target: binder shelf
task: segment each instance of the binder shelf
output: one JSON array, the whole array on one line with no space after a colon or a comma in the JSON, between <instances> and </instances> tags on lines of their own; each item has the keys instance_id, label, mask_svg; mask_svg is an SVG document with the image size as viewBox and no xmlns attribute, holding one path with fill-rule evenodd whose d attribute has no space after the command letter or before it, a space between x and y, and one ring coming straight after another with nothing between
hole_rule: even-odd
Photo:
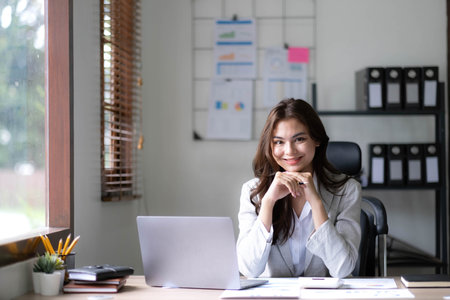
<instances>
[{"instance_id":1,"label":"binder shelf","mask_svg":"<svg viewBox=\"0 0 450 300\"><path fill-rule=\"evenodd\" d=\"M398 266L400 261L409 262L401 265L405 267L423 266L434 267L437 273L448 274L448 251L447 207L446 188L447 184L446 171L446 140L445 106L444 98L446 85L442 82L437 82L437 100L429 106L432 93L424 94L420 106L408 105L396 105L393 97L389 98L389 103L385 106L388 91L384 90L378 92L372 87L372 99L376 102L367 102L371 96L359 100L366 103L366 109L358 105L358 110L346 111L317 111L322 116L403 116L426 115L434 117L435 125L435 142L431 144L420 144L413 141L409 144L370 144L369 149L369 158L376 158L369 163L370 172L375 171L375 174L369 174L369 184L362 188L368 190L435 190L436 212L435 220L436 232L436 250L435 257L425 259L421 256L410 255L413 251L392 251L392 255L388 255L388 266ZM360 72L359 77L377 83L376 72L372 74L372 68ZM437 68L425 67L421 69L423 76L435 80L437 75ZM399 72L399 69L392 68L384 70L375 69L379 75L385 77L394 82L392 70ZM377 109L367 107L372 103L376 105L379 99L383 99L383 107ZM374 146L380 146L375 154ZM406 74L404 69L403 76L413 76ZM426 88L430 88L429 83Z\"/></svg>"}]
</instances>

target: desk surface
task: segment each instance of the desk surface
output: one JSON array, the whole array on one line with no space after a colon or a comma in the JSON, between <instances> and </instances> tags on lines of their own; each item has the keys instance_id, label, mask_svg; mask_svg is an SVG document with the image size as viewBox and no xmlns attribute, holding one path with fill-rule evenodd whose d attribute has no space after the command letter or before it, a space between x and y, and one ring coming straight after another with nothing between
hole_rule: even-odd
<instances>
[{"instance_id":1,"label":"desk surface","mask_svg":"<svg viewBox=\"0 0 450 300\"><path fill-rule=\"evenodd\" d=\"M128 279L126 284L119 293L109 294L112 297L108 299L123 300L130 299L137 300L141 299L152 300L203 300L220 299L220 296L223 290L198 289L171 289L147 286L143 276L132 276ZM450 296L450 288L415 288L410 290L414 295L416 300L443 300L443 296ZM59 299L82 299L86 300L89 296L96 295L106 295L104 294L91 294L83 293L63 294L52 297L37 295L33 293L29 293L16 299L19 300L34 300L38 299L42 300ZM395 278L399 288L405 288L399 279L399 278Z\"/></svg>"}]
</instances>

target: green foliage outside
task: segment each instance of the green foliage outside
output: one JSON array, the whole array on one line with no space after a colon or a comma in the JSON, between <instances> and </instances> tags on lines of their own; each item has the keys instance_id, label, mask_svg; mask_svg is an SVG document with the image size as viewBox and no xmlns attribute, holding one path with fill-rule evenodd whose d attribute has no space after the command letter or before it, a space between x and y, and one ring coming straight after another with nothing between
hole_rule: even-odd
<instances>
[{"instance_id":1,"label":"green foliage outside","mask_svg":"<svg viewBox=\"0 0 450 300\"><path fill-rule=\"evenodd\" d=\"M0 0L0 149L0 213L19 212L27 216L34 227L45 225L45 76L45 58L43 0Z\"/></svg>"}]
</instances>

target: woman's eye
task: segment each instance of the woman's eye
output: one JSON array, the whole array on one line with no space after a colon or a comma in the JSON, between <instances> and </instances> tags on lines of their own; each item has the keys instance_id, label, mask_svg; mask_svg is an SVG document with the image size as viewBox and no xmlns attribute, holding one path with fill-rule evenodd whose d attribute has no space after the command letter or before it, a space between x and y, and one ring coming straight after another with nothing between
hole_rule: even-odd
<instances>
[{"instance_id":1,"label":"woman's eye","mask_svg":"<svg viewBox=\"0 0 450 300\"><path fill-rule=\"evenodd\" d=\"M283 142L279 140L275 140L273 143L276 145L281 145L282 143Z\"/></svg>"},{"instance_id":2,"label":"woman's eye","mask_svg":"<svg viewBox=\"0 0 450 300\"><path fill-rule=\"evenodd\" d=\"M297 137L295 141L297 142L301 142L305 141L305 138L301 137L298 138Z\"/></svg>"}]
</instances>

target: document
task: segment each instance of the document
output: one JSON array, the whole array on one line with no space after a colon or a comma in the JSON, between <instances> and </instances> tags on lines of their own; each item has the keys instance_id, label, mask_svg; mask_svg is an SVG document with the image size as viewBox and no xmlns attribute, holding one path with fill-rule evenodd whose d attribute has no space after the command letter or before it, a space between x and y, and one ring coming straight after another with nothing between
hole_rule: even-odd
<instances>
[{"instance_id":1,"label":"document","mask_svg":"<svg viewBox=\"0 0 450 300\"><path fill-rule=\"evenodd\" d=\"M211 81L211 94L209 106L208 116L207 139L250 140L252 133L252 109L253 89L251 80L228 80L216 79Z\"/></svg>"},{"instance_id":2,"label":"document","mask_svg":"<svg viewBox=\"0 0 450 300\"><path fill-rule=\"evenodd\" d=\"M361 298L365 299L374 298L413 298L413 295L406 289L398 289L394 279L392 278L356 278L342 279L343 284L339 289L329 288L323 289L309 288L300 289L299 278L268 278L268 282L264 285L253 288L242 290L226 290L222 293L221 298L226 298L230 299L237 298L300 298L323 299L340 299Z\"/></svg>"},{"instance_id":3,"label":"document","mask_svg":"<svg viewBox=\"0 0 450 300\"><path fill-rule=\"evenodd\" d=\"M286 49L282 47L272 47L266 49L264 65L264 88L263 103L265 107L272 107L281 100L287 98L291 98L307 100L307 70L308 48L292 48Z\"/></svg>"},{"instance_id":4,"label":"document","mask_svg":"<svg viewBox=\"0 0 450 300\"><path fill-rule=\"evenodd\" d=\"M300 292L300 299L356 299L383 299L406 298L414 298L414 296L409 290L405 289L302 289Z\"/></svg>"},{"instance_id":5,"label":"document","mask_svg":"<svg viewBox=\"0 0 450 300\"><path fill-rule=\"evenodd\" d=\"M298 278L268 278L268 283L258 287L241 290L226 290L219 296L223 299L244 298L299 298L299 293L300 289L299 287Z\"/></svg>"},{"instance_id":6,"label":"document","mask_svg":"<svg viewBox=\"0 0 450 300\"><path fill-rule=\"evenodd\" d=\"M255 22L252 18L247 20L217 20L215 24L214 62L214 78L245 79L254 79L256 76L256 35Z\"/></svg>"}]
</instances>

